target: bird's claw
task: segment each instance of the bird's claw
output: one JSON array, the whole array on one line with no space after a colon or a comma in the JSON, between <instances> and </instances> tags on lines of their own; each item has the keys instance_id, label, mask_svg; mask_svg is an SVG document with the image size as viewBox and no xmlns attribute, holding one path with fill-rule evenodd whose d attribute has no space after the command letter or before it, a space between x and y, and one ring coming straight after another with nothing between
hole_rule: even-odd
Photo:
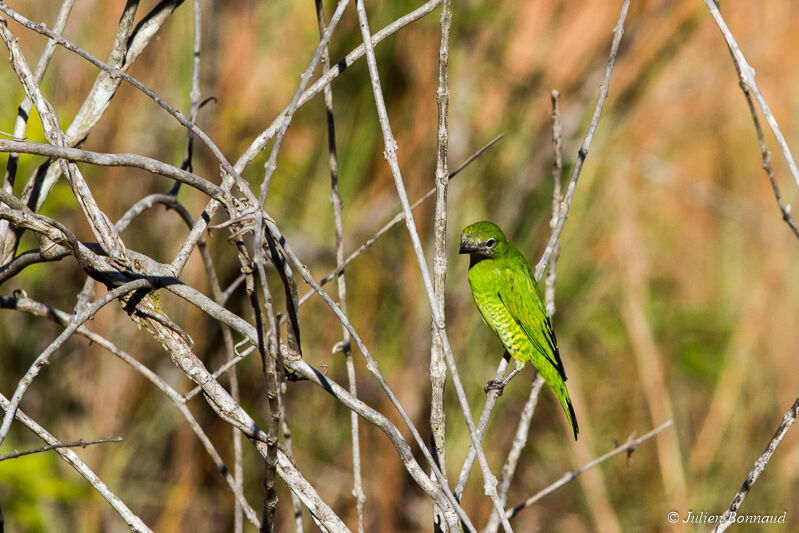
<instances>
[{"instance_id":1,"label":"bird's claw","mask_svg":"<svg viewBox=\"0 0 799 533\"><path fill-rule=\"evenodd\" d=\"M490 380L484 388L485 393L488 394L492 390L497 390L497 396L501 396L507 383L500 380Z\"/></svg>"}]
</instances>

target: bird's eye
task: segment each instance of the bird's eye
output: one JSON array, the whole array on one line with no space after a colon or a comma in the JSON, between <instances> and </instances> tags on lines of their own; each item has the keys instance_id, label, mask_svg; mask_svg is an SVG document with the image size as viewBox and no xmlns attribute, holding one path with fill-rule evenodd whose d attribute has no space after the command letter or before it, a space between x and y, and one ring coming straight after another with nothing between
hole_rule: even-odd
<instances>
[{"instance_id":1,"label":"bird's eye","mask_svg":"<svg viewBox=\"0 0 799 533\"><path fill-rule=\"evenodd\" d=\"M486 241L486 245L490 248L493 248L496 244L496 240L492 238Z\"/></svg>"}]
</instances>

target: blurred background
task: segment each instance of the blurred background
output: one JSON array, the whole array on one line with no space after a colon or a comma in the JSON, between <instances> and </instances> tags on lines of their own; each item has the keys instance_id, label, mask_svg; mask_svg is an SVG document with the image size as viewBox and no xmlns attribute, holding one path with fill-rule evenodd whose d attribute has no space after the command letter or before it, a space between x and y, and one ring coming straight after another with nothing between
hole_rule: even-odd
<instances>
[{"instance_id":1,"label":"blurred background","mask_svg":"<svg viewBox=\"0 0 799 533\"><path fill-rule=\"evenodd\" d=\"M703 2L694 0L633 1L604 110L561 239L554 322L581 431L575 444L551 391L543 391L509 498L512 506L623 441L672 419L675 424L625 457L607 461L519 514L512 522L517 531L666 531L695 529L667 523L667 512L722 513L799 392L797 361L799 302L799 243L782 219L765 174L752 120L725 43ZM451 169L500 132L502 139L449 184L447 328L472 409L478 413L503 349L478 316L466 282L467 259L456 254L459 229L476 220L491 219L536 263L550 234L551 176L550 90L560 90L566 180L594 108L621 2L527 0L509 3L454 2L449 67ZM63 441L123 436L125 441L76 451L155 531L231 531L233 498L215 467L172 405L139 375L107 352L73 337L25 396L22 408ZM202 95L218 99L201 110L199 123L233 161L289 102L319 39L313 2L203 1ZM423 436L428 434L430 314L407 231L399 224L347 269L349 315ZM298 111L282 146L266 207L317 280L336 267L324 107L319 95ZM378 44L377 57L402 171L412 201L434 186L439 10ZM400 209L387 164L365 63L361 59L333 82L346 253L356 249ZM10 531L122 531L126 527L103 499L54 454L40 454L0 464L0 505ZM721 3L724 14L792 148L799 136L799 3L731 0ZM349 412L318 387L290 382L286 402L297 464L331 506L354 528ZM430 503L406 473L387 437L371 426L361 424L367 531L431 531ZM83 146L88 150L140 153L178 166L184 155L185 130L147 98L124 84ZM193 32L191 1L178 8L129 72L188 114ZM764 530L799 529L799 432L790 431L739 512L787 515L787 524ZM62 329L47 320L4 310L0 322L0 390L8 397L32 360ZM143 195L168 191L172 184L141 171L81 166L102 208L114 220ZM319 298L312 298L300 311L304 358L340 383L347 383L343 357L330 351L342 335L337 319ZM151 338L140 333L118 306L109 306L89 324L185 392L192 387ZM30 297L69 311L84 278L73 259L30 267L1 288L3 296L23 288ZM71 53L58 48L42 86L66 128L91 87L98 70ZM80 0L75 5L64 35L100 58L107 58L123 3ZM175 214L158 207L136 221L123 235L128 246L162 261L170 260L187 229ZM484 443L495 474L502 466L533 376L530 367L510 384L500 400ZM218 325L199 312L164 294L163 308L194 337L195 351L212 369L226 358ZM257 356L239 364L243 407L265 424L265 384ZM92 240L73 195L62 180L41 211ZM455 480L470 440L448 383L448 471ZM0 130L10 131L23 93L7 62L0 69ZM230 465L230 429L198 398L189 405ZM331 60L336 62L361 42L356 13L350 5L331 41ZM367 5L373 32L422 4L417 0L376 0ZM356 351L359 396L398 423L399 419ZM238 264L223 231L208 238L224 287L238 275ZM261 508L263 463L245 441L245 494L256 509ZM463 502L479 528L492 510L474 471ZM766 136L785 203L796 204L798 192L771 135ZM28 17L52 26L60 1L42 0L13 6ZM29 64L37 61L46 40L10 22ZM432 201L414 213L428 256L432 247ZM208 281L196 252L181 279L209 293ZM194 171L218 183L218 166L205 149L196 149ZM33 435L16 426L2 452L42 445ZM290 495L281 483L278 529L291 530ZM16 195L43 158L22 156ZM244 171L254 188L260 186L268 150ZM206 198L184 187L179 197L197 217ZM246 298L239 290L228 306L248 317ZM36 114L28 126L28 140L44 141ZM137 20L156 3L143 0ZM28 234L20 251L37 246Z\"/></svg>"}]
</instances>

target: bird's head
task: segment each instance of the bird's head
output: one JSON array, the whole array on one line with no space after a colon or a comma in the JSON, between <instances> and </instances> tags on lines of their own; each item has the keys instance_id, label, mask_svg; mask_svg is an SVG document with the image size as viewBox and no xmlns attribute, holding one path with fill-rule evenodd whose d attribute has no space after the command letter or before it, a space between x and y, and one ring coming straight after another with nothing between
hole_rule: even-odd
<instances>
[{"instance_id":1,"label":"bird's head","mask_svg":"<svg viewBox=\"0 0 799 533\"><path fill-rule=\"evenodd\" d=\"M460 254L470 254L473 263L480 260L491 258L503 254L508 244L504 234L498 226L488 221L480 221L467 226L462 232L459 251Z\"/></svg>"}]
</instances>

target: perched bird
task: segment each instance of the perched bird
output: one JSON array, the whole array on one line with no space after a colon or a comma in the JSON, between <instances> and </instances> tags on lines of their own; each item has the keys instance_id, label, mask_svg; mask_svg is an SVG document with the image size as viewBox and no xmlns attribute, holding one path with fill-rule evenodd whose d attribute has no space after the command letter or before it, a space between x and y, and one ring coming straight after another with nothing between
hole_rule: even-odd
<instances>
[{"instance_id":1,"label":"perched bird","mask_svg":"<svg viewBox=\"0 0 799 533\"><path fill-rule=\"evenodd\" d=\"M476 305L485 321L498 336L508 352L516 361L516 370L502 382L490 381L487 389L502 389L524 366L530 360L560 401L572 429L576 441L578 432L578 424L565 382L567 378L560 356L553 328L538 285L524 256L506 237L498 226L488 221L481 221L467 226L462 232L459 253L471 255L468 278Z\"/></svg>"}]
</instances>

